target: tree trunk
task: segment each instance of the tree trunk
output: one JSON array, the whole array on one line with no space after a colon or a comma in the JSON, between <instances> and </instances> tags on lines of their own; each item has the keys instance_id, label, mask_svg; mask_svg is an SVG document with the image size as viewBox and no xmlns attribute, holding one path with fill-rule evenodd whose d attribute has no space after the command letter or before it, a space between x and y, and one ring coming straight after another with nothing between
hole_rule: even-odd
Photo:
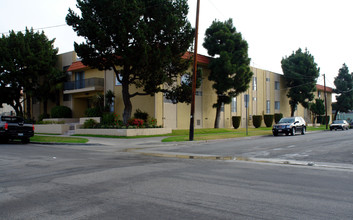
<instances>
[{"instance_id":1,"label":"tree trunk","mask_svg":"<svg viewBox=\"0 0 353 220\"><path fill-rule=\"evenodd\" d=\"M43 113L46 117L47 113L47 109L48 101L46 98L43 102Z\"/></svg>"},{"instance_id":2,"label":"tree trunk","mask_svg":"<svg viewBox=\"0 0 353 220\"><path fill-rule=\"evenodd\" d=\"M27 109L26 110L27 112L26 111L27 119L31 119L31 100L30 96L26 96L27 107L26 105Z\"/></svg>"},{"instance_id":3,"label":"tree trunk","mask_svg":"<svg viewBox=\"0 0 353 220\"><path fill-rule=\"evenodd\" d=\"M291 105L291 117L294 117L295 107L297 106L293 105L295 106Z\"/></svg>"},{"instance_id":4,"label":"tree trunk","mask_svg":"<svg viewBox=\"0 0 353 220\"><path fill-rule=\"evenodd\" d=\"M55 92L55 100L56 106L60 106L60 92L61 91L57 90Z\"/></svg>"},{"instance_id":5,"label":"tree trunk","mask_svg":"<svg viewBox=\"0 0 353 220\"><path fill-rule=\"evenodd\" d=\"M132 105L129 92L129 84L125 83L122 83L122 93L124 105L123 120L124 124L127 124L128 121L131 117L132 109Z\"/></svg>"},{"instance_id":6,"label":"tree trunk","mask_svg":"<svg viewBox=\"0 0 353 220\"><path fill-rule=\"evenodd\" d=\"M220 116L222 103L219 103L219 101L217 101L216 114L215 122L214 127L215 128L219 128L219 126Z\"/></svg>"},{"instance_id":7,"label":"tree trunk","mask_svg":"<svg viewBox=\"0 0 353 220\"><path fill-rule=\"evenodd\" d=\"M337 109L334 116L334 119L332 120L336 120L337 115L338 111Z\"/></svg>"}]
</instances>

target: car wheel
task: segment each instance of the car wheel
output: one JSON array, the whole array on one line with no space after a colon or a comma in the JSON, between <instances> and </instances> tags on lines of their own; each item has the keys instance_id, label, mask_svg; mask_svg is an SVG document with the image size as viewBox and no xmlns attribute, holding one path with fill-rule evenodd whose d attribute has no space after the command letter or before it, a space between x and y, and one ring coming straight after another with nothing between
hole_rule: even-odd
<instances>
[{"instance_id":1,"label":"car wheel","mask_svg":"<svg viewBox=\"0 0 353 220\"><path fill-rule=\"evenodd\" d=\"M342 128L342 131L345 130L343 126Z\"/></svg>"},{"instance_id":2,"label":"car wheel","mask_svg":"<svg viewBox=\"0 0 353 220\"><path fill-rule=\"evenodd\" d=\"M294 136L296 132L296 129L293 127L291 131L291 135Z\"/></svg>"},{"instance_id":3,"label":"car wheel","mask_svg":"<svg viewBox=\"0 0 353 220\"><path fill-rule=\"evenodd\" d=\"M5 144L9 142L9 139L7 138L1 138L0 141L0 143Z\"/></svg>"},{"instance_id":4,"label":"car wheel","mask_svg":"<svg viewBox=\"0 0 353 220\"><path fill-rule=\"evenodd\" d=\"M306 128L304 127L303 126L301 134L304 135L305 135L306 131Z\"/></svg>"},{"instance_id":5,"label":"car wheel","mask_svg":"<svg viewBox=\"0 0 353 220\"><path fill-rule=\"evenodd\" d=\"M334 129L330 128L330 132L331 131Z\"/></svg>"}]
</instances>

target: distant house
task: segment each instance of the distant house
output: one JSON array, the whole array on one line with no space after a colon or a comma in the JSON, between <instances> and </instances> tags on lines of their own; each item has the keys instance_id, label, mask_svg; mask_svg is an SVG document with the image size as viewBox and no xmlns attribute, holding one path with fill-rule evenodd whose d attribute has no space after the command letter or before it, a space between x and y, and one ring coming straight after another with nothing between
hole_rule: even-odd
<instances>
[{"instance_id":1,"label":"distant house","mask_svg":"<svg viewBox=\"0 0 353 220\"><path fill-rule=\"evenodd\" d=\"M113 71L102 71L83 65L76 57L74 52L58 55L60 68L67 71L69 80L65 84L60 103L71 108L73 112L73 117L79 118L84 116L85 110L93 105L92 100L97 93L105 94L109 90L113 91L115 95L115 99L111 110L121 116L123 112L124 106L122 98L122 89ZM286 95L288 91L283 75L253 67L250 68L254 74L247 92L243 93L232 99L232 103L222 107L220 127L228 128L232 128L232 116L241 116L242 120L241 126L245 127L246 123L246 112L244 98L246 94L249 98L248 112L250 120L248 124L252 125L251 119L253 115L259 115L281 113L285 116L290 116L290 111L289 100ZM190 109L190 105L179 103L176 104L165 98L161 92L153 96L134 97L132 100L133 113L138 109L148 113L151 116L157 119L158 124L168 128L179 129L184 129L189 128ZM201 87L197 89L196 93L195 108L195 128L212 128L214 124L216 109L211 106L216 102L217 97L212 87L213 82L208 80L208 76L210 72L208 65L211 58L203 55L198 55L198 65L203 71L202 82ZM299 105L294 115L304 117L307 122L311 124L312 118L311 112ZM332 115L332 88L326 87L327 97L328 115ZM322 85L317 85L315 94L315 98L324 98L324 89ZM33 115L38 117L41 113L40 103L37 103L37 107L33 105ZM181 58L187 58L193 54L187 53ZM139 89L131 87L132 92ZM191 71L191 65L189 71Z\"/></svg>"}]
</instances>

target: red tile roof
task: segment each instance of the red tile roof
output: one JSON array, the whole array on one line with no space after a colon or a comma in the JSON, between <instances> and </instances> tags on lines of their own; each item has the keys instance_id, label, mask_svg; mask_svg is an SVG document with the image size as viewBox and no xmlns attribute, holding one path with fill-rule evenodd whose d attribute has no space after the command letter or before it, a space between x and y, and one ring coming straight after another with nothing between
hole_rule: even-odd
<instances>
[{"instance_id":1,"label":"red tile roof","mask_svg":"<svg viewBox=\"0 0 353 220\"><path fill-rule=\"evenodd\" d=\"M89 67L85 65L80 61L75 61L77 62L73 62L70 66L67 71L71 72L72 71L82 70L85 69L89 68Z\"/></svg>"},{"instance_id":2,"label":"red tile roof","mask_svg":"<svg viewBox=\"0 0 353 220\"><path fill-rule=\"evenodd\" d=\"M316 86L317 90L324 91L324 86L317 84ZM326 85L326 92L331 92L332 94L333 90L331 87L327 87Z\"/></svg>"},{"instance_id":3,"label":"red tile roof","mask_svg":"<svg viewBox=\"0 0 353 220\"><path fill-rule=\"evenodd\" d=\"M211 57L208 57L203 55L197 54L197 60L199 64L209 64ZM182 57L184 59L188 59L192 57L193 55L194 54L190 52L186 52Z\"/></svg>"},{"instance_id":4,"label":"red tile roof","mask_svg":"<svg viewBox=\"0 0 353 220\"><path fill-rule=\"evenodd\" d=\"M83 70L89 68L89 67L85 65L80 61L75 61L77 62L73 62L71 66L69 67L67 71L74 71ZM203 55L198 54L197 57L198 63L201 64L209 64L211 58ZM188 59L192 57L193 55L194 54L190 52L186 52L182 57L184 59Z\"/></svg>"}]
</instances>

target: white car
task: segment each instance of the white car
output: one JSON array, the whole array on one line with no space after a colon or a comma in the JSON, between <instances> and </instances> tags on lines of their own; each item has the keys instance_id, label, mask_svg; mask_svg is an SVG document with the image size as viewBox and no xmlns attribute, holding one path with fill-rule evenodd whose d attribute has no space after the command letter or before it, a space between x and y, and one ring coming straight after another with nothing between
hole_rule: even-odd
<instances>
[{"instance_id":1,"label":"white car","mask_svg":"<svg viewBox=\"0 0 353 220\"><path fill-rule=\"evenodd\" d=\"M344 130L348 130L350 126L349 123L345 120L335 120L335 122L334 120L330 126L330 130L332 130L330 131L339 129Z\"/></svg>"}]
</instances>

